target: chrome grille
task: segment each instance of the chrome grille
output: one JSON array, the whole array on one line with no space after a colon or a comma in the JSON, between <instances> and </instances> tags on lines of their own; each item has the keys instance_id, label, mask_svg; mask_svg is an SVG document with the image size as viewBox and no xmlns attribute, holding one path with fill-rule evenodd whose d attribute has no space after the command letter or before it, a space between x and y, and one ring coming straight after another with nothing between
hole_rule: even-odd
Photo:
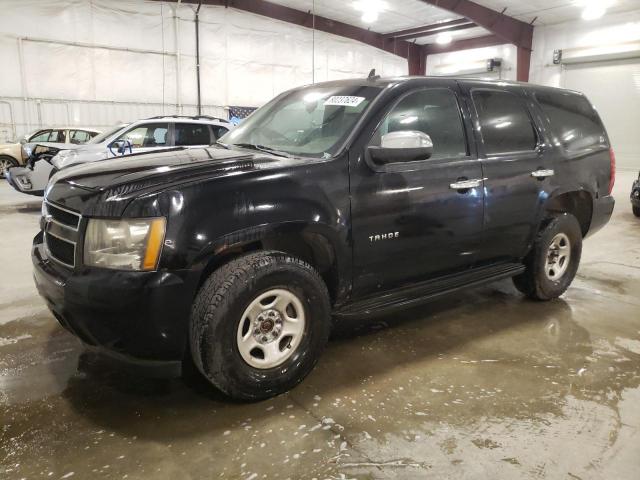
<instances>
[{"instance_id":1,"label":"chrome grille","mask_svg":"<svg viewBox=\"0 0 640 480\"><path fill-rule=\"evenodd\" d=\"M73 211L45 201L44 206L44 236L45 246L50 258L59 263L70 268L75 268L76 248L79 238L79 234L78 230L80 225L81 215Z\"/></svg>"}]
</instances>

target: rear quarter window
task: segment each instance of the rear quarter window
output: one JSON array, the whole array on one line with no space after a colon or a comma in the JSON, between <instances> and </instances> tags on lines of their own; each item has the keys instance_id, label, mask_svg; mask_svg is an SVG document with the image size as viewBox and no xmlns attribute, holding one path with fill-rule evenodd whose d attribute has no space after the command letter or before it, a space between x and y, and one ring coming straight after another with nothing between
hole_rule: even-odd
<instances>
[{"instance_id":1,"label":"rear quarter window","mask_svg":"<svg viewBox=\"0 0 640 480\"><path fill-rule=\"evenodd\" d=\"M553 132L566 151L575 152L602 146L607 147L605 131L601 121L596 111L589 101L584 97L575 93L558 91L550 91L548 92L536 92L534 96L540 105L549 122Z\"/></svg>"}]
</instances>

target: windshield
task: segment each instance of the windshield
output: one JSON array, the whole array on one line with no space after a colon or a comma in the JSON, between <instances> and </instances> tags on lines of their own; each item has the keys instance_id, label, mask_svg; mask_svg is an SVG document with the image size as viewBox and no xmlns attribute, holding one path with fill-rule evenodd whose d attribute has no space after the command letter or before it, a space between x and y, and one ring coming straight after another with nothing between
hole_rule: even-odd
<instances>
[{"instance_id":1,"label":"windshield","mask_svg":"<svg viewBox=\"0 0 640 480\"><path fill-rule=\"evenodd\" d=\"M92 138L87 144L99 144L106 140L109 137L115 134L130 124L122 124L106 132L104 132Z\"/></svg>"},{"instance_id":2,"label":"windshield","mask_svg":"<svg viewBox=\"0 0 640 480\"><path fill-rule=\"evenodd\" d=\"M336 153L356 123L373 100L380 92L382 88L366 85L354 85L350 86L314 86L283 94L255 112L237 128L222 137L219 143L295 155L328 158Z\"/></svg>"}]
</instances>

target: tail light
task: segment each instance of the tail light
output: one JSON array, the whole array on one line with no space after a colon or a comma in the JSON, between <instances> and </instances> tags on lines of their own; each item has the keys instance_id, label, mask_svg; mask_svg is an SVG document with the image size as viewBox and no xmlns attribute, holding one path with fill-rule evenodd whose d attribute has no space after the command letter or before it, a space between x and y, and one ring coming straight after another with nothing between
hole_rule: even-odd
<instances>
[{"instance_id":1,"label":"tail light","mask_svg":"<svg viewBox=\"0 0 640 480\"><path fill-rule=\"evenodd\" d=\"M610 195L612 192L615 183L616 167L616 161L615 154L613 148L610 148L610 177L608 193Z\"/></svg>"}]
</instances>

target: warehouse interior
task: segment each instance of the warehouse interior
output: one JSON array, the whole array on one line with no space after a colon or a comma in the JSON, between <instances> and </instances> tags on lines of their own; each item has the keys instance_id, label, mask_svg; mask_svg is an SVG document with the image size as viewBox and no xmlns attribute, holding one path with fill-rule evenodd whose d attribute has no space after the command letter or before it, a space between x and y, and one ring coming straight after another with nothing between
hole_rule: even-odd
<instances>
[{"instance_id":1,"label":"warehouse interior","mask_svg":"<svg viewBox=\"0 0 640 480\"><path fill-rule=\"evenodd\" d=\"M640 69L640 1L631 0L0 0L0 64L4 66L0 89L0 184L0 418L0 477L8 479L62 478L175 479L341 479L510 478L635 479L640 471ZM546 303L528 299L506 278L392 312L368 312L332 320L330 340L310 375L290 391L259 401L236 401L212 387L192 365L177 378L167 378L109 357L65 329L34 283L33 244L48 215L41 196L8 181L46 161L29 164L39 142L58 151L84 147L73 140L80 130L92 138L137 121L174 122L186 119L209 122L206 150L215 148L218 127L240 133L254 112L288 90L324 82L375 79L407 76L482 81L484 85L538 85L584 93L603 122L612 151L610 194L616 203L608 224L585 240L575 280L563 295ZM46 193L62 172L55 162L43 175ZM127 143L108 145L112 155L126 155ZM63 130L70 140L59 143L50 135ZM385 188L409 190L424 187L394 184ZM217 205L206 205L210 217L219 214ZM227 195L251 197L240 187ZM368 204L351 203L351 215ZM93 163L125 162L127 156ZM359 245L349 234L349 251ZM385 204L369 204L384 214ZM394 263L381 254L378 264ZM135 139L128 150L138 155ZM267 202L255 208L275 209Z\"/></svg>"}]
</instances>

